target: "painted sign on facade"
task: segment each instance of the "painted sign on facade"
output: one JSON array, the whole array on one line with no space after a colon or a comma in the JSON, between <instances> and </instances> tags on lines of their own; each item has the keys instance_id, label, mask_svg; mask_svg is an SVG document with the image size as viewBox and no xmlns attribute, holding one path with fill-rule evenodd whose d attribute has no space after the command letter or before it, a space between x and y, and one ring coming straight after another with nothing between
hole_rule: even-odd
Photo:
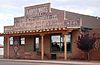
<instances>
[{"instance_id":1,"label":"painted sign on facade","mask_svg":"<svg viewBox=\"0 0 100 65\"><path fill-rule=\"evenodd\" d=\"M64 26L69 27L80 27L80 19L76 20L64 20Z\"/></svg>"},{"instance_id":2,"label":"painted sign on facade","mask_svg":"<svg viewBox=\"0 0 100 65\"><path fill-rule=\"evenodd\" d=\"M34 6L26 7L25 10L25 16L21 17L14 18L14 26L9 26L5 27L5 32L13 32L22 31L26 31L41 30L47 29L58 28L62 28L66 26L71 26L72 25L74 26L80 24L76 21L74 22L66 20L64 22L64 11L63 10L59 10L51 8L50 9L50 4L49 3L47 4L38 5ZM72 24L76 24L74 25Z\"/></svg>"}]
</instances>

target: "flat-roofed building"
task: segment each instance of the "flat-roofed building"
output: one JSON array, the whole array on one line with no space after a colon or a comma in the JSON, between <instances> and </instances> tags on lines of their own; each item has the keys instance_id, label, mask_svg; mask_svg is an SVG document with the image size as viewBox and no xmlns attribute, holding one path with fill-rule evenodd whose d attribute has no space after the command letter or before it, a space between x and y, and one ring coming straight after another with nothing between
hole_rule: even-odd
<instances>
[{"instance_id":1,"label":"flat-roofed building","mask_svg":"<svg viewBox=\"0 0 100 65\"><path fill-rule=\"evenodd\" d=\"M73 59L77 58L82 59L86 58L85 54L80 50L77 47L77 43L75 42L79 39L78 38L80 31L81 28L86 28L91 29L93 30L91 31L96 33L96 37L98 37L98 40L96 40L97 48L99 48L100 40L99 41L100 35L100 18L99 18L92 16L79 14L62 10L51 8L50 3L44 3L46 4L42 4L31 6L25 7L25 15L20 17L15 17L14 20L14 25L10 26L5 26L4 29L4 33L1 33L0 35L3 36L4 36L4 58L13 58L30 59L39 59L43 60L44 59L49 60L47 59L63 60L67 60L73 58ZM92 52L91 50L90 59L93 60L100 60L100 50L93 50Z\"/></svg>"}]
</instances>

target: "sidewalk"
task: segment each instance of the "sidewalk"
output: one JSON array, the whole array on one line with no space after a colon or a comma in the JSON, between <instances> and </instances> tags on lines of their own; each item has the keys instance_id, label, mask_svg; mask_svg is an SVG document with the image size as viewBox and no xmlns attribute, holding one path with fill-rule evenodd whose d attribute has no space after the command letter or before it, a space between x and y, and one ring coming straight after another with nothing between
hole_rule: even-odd
<instances>
[{"instance_id":1,"label":"sidewalk","mask_svg":"<svg viewBox=\"0 0 100 65\"><path fill-rule=\"evenodd\" d=\"M0 59L0 61L4 61L13 62L20 62L33 63L49 63L53 64L51 63L60 64L80 64L84 65L82 64L87 65L100 65L100 62L91 62L93 61L88 62L82 61L84 62L80 61L64 61L52 60L26 60L14 59Z\"/></svg>"}]
</instances>

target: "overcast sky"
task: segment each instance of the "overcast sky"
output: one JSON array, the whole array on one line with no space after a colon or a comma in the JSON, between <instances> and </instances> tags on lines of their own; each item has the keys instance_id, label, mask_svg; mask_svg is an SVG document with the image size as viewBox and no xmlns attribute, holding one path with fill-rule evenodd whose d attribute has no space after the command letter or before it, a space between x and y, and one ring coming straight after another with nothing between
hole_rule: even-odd
<instances>
[{"instance_id":1,"label":"overcast sky","mask_svg":"<svg viewBox=\"0 0 100 65\"><path fill-rule=\"evenodd\" d=\"M51 3L51 7L64 10L78 13L89 15L95 16L99 16L100 18L100 0L1 0L0 3L0 32L3 32L3 26L12 25L13 25L14 20L13 19L14 17L23 16L24 14L24 7L28 6L32 5L30 6L43 3L47 3L50 2ZM2 42L2 40L4 40L0 38L1 44Z\"/></svg>"}]
</instances>

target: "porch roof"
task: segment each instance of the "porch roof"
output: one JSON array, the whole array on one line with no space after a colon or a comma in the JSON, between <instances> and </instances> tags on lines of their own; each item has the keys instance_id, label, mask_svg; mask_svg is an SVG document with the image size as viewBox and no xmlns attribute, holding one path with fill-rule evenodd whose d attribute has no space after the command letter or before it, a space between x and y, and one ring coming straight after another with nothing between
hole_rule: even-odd
<instances>
[{"instance_id":1,"label":"porch roof","mask_svg":"<svg viewBox=\"0 0 100 65\"><path fill-rule=\"evenodd\" d=\"M69 28L63 27L65 28L57 28L47 29L37 30L33 30L21 31L14 32L12 31L8 32L0 33L0 36L11 35L30 35L35 34L46 33L50 34L48 33L53 33L57 32L58 33L64 31L70 31L79 29L80 27L75 28L77 27Z\"/></svg>"}]
</instances>

